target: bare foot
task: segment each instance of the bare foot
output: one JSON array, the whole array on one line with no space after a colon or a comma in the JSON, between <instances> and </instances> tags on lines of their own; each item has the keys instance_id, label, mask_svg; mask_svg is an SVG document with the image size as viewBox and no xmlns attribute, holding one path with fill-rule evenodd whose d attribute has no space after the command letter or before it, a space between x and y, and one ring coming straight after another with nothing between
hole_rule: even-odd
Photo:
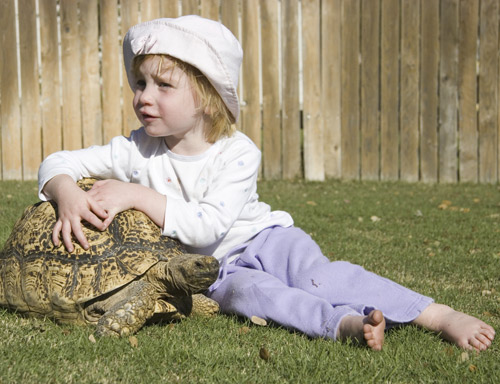
<instances>
[{"instance_id":1,"label":"bare foot","mask_svg":"<svg viewBox=\"0 0 500 384\"><path fill-rule=\"evenodd\" d=\"M495 331L491 326L476 318L455 310L445 305L433 303L428 306L412 323L440 334L442 338L453 343L462 348L471 350L474 349L478 351L486 350L491 344L495 336Z\"/></svg>"},{"instance_id":2,"label":"bare foot","mask_svg":"<svg viewBox=\"0 0 500 384\"><path fill-rule=\"evenodd\" d=\"M367 316L346 316L342 319L337 332L337 338L342 341L351 338L356 340L361 343L365 343L369 347L374 350L381 350L384 342L385 320L381 310L374 310Z\"/></svg>"}]
</instances>

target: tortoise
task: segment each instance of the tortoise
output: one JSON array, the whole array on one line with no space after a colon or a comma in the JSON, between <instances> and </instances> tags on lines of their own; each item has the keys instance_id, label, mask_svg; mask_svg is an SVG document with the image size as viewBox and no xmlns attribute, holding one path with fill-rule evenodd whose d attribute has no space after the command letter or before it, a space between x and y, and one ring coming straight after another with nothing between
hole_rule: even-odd
<instances>
[{"instance_id":1,"label":"tortoise","mask_svg":"<svg viewBox=\"0 0 500 384\"><path fill-rule=\"evenodd\" d=\"M15 225L0 254L0 305L29 316L49 317L60 323L95 324L97 335L125 336L136 332L148 321L160 322L179 320L193 313L214 314L218 309L218 303L200 294L214 282L218 275L219 263L213 256L188 254L178 241L161 235L161 230L142 211L130 210L119 213L105 231L100 231L87 223L81 223L90 246L87 252L74 239L75 249L70 254L62 244L56 247L50 238L57 216L57 205L53 202L40 202L26 208L22 216ZM85 179L79 182L81 189L88 190L95 180Z\"/></svg>"}]
</instances>

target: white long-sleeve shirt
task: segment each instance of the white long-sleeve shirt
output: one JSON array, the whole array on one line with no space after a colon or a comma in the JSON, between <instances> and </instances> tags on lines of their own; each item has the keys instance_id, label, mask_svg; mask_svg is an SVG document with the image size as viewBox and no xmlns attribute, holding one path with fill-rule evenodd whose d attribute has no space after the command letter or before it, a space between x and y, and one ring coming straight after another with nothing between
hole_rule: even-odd
<instances>
[{"instance_id":1,"label":"white long-sleeve shirt","mask_svg":"<svg viewBox=\"0 0 500 384\"><path fill-rule=\"evenodd\" d=\"M163 235L179 239L191 252L213 255L220 260L234 247L245 242L267 227L276 225L287 227L293 224L292 216L282 211L272 211L268 205L258 201L257 188L257 178L261 157L261 153L251 140L241 132L236 132L231 138L224 138L216 142L205 153L195 156L180 156L171 152L162 138L149 137L143 128L132 132L129 138L121 136L113 138L108 145L90 147L82 150L56 152L45 159L39 168L39 197L43 200L48 200L41 190L50 179L59 174L67 174L76 181L84 177L94 177L102 179L116 179L121 181L137 183L151 188L167 197Z\"/></svg>"}]
</instances>

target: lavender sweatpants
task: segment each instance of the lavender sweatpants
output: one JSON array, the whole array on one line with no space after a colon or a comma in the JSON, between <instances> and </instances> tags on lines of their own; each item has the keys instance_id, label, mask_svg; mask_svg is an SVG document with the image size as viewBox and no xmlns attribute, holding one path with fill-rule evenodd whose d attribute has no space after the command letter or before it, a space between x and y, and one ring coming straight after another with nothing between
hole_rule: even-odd
<instances>
[{"instance_id":1,"label":"lavender sweatpants","mask_svg":"<svg viewBox=\"0 0 500 384\"><path fill-rule=\"evenodd\" d=\"M360 266L343 261L329 261L322 253L318 245L301 229L294 227L272 227L261 232L246 246L242 254L234 261L221 267L220 277L209 289L208 295L219 303L222 312L240 315L249 318L254 315L281 325L287 328L300 331L312 337L336 339L336 332L342 318L347 315L367 315L374 309L381 309L389 326L409 322L415 319L433 300L408 289L392 281L365 270Z\"/></svg>"}]
</instances>

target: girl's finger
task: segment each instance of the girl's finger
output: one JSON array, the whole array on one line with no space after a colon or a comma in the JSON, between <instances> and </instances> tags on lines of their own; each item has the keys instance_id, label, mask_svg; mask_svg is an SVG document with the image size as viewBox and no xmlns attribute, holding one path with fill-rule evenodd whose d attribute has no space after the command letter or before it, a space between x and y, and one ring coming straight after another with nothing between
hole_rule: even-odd
<instances>
[{"instance_id":1,"label":"girl's finger","mask_svg":"<svg viewBox=\"0 0 500 384\"><path fill-rule=\"evenodd\" d=\"M53 243L57 248L60 244L60 240L59 237L61 232L62 226L62 222L59 220L58 219L56 223L54 226L52 234L52 239Z\"/></svg>"},{"instance_id":2,"label":"girl's finger","mask_svg":"<svg viewBox=\"0 0 500 384\"><path fill-rule=\"evenodd\" d=\"M95 227L96 228L102 231L106 228L104 224L102 219L95 215L92 211L88 211L82 218L84 220ZM106 217L108 216L106 212ZM83 236L83 231L82 234Z\"/></svg>"},{"instance_id":3,"label":"girl's finger","mask_svg":"<svg viewBox=\"0 0 500 384\"><path fill-rule=\"evenodd\" d=\"M62 229L61 231L64 245L69 252L73 252L74 248L72 242L71 235L72 231L70 222L66 222L62 224Z\"/></svg>"},{"instance_id":4,"label":"girl's finger","mask_svg":"<svg viewBox=\"0 0 500 384\"><path fill-rule=\"evenodd\" d=\"M108 218L108 212L98 203L94 200L90 200L92 201L89 201L90 208L93 213L102 219L104 219Z\"/></svg>"},{"instance_id":5,"label":"girl's finger","mask_svg":"<svg viewBox=\"0 0 500 384\"><path fill-rule=\"evenodd\" d=\"M81 246L86 250L89 248L89 245L86 237L82 230L81 224L79 220L73 222L72 227L72 231L75 237ZM72 250L69 251L72 252Z\"/></svg>"}]
</instances>

